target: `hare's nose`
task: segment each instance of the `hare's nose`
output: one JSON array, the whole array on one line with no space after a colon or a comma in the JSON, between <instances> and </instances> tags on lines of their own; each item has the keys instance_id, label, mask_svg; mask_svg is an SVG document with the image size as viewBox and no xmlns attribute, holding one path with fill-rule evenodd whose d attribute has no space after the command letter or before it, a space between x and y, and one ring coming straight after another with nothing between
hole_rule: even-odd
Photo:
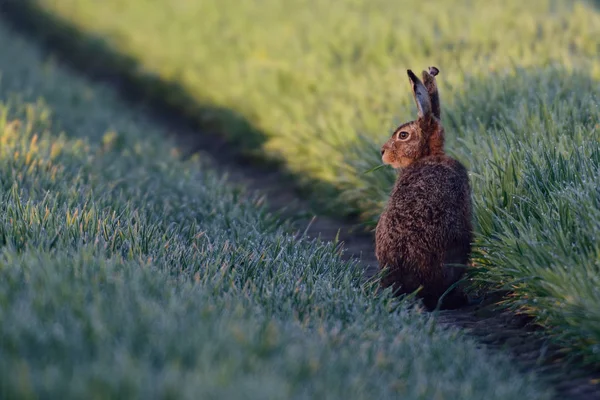
<instances>
[{"instance_id":1,"label":"hare's nose","mask_svg":"<svg viewBox=\"0 0 600 400\"><path fill-rule=\"evenodd\" d=\"M383 147L381 150L381 155L383 156L385 152L385 150Z\"/></svg>"}]
</instances>

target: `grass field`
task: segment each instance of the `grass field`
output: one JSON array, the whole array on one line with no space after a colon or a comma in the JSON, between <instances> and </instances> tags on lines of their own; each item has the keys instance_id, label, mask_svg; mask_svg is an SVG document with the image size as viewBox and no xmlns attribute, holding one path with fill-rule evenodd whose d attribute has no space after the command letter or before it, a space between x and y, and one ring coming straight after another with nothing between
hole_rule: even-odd
<instances>
[{"instance_id":1,"label":"grass field","mask_svg":"<svg viewBox=\"0 0 600 400\"><path fill-rule=\"evenodd\" d=\"M65 71L0 23L0 74L0 240L0 398L64 398L214 398L243 399L334 398L479 399L548 398L548 393L530 376L519 375L505 358L491 356L455 332L439 329L431 316L421 314L383 296L377 297L358 284L363 272L354 264L341 262L334 245L292 237L279 219L267 213L261 199L223 182L200 158L182 162L170 148L164 132L119 101L114 92L87 82Z\"/></svg>"},{"instance_id":2,"label":"grass field","mask_svg":"<svg viewBox=\"0 0 600 400\"><path fill-rule=\"evenodd\" d=\"M439 66L443 114L448 136L448 151L471 168L478 235L474 283L492 289L510 290L513 294L505 303L533 314L556 342L587 357L589 362L600 362L600 272L600 193L596 182L600 166L600 56L600 15L597 2L544 0L491 2L476 1L348 0L339 2L290 0L282 1L183 0L151 1L36 0L32 3L79 28L83 36L76 36L79 57L99 61L108 54L120 54L135 60L119 63L112 59L105 64L137 82L142 88L231 139L232 144L255 155L282 160L322 209L361 214L367 222L376 220L395 176L391 170L362 173L379 163L379 147L396 123L412 118L415 113L404 69ZM56 33L56 21L43 27ZM98 52L99 46L107 46L109 53ZM94 34L94 40L81 39Z\"/></svg>"}]
</instances>

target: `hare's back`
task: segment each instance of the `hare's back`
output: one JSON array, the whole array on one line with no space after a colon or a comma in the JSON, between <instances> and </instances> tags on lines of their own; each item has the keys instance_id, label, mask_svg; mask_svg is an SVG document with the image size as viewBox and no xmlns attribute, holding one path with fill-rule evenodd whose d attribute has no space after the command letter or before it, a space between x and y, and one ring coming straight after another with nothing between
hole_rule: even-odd
<instances>
[{"instance_id":1,"label":"hare's back","mask_svg":"<svg viewBox=\"0 0 600 400\"><path fill-rule=\"evenodd\" d=\"M401 173L391 199L396 209L402 214L405 221L411 220L418 224L429 224L450 229L464 229L470 218L470 189L467 170L460 162L447 157L431 160L425 159L410 166Z\"/></svg>"}]
</instances>

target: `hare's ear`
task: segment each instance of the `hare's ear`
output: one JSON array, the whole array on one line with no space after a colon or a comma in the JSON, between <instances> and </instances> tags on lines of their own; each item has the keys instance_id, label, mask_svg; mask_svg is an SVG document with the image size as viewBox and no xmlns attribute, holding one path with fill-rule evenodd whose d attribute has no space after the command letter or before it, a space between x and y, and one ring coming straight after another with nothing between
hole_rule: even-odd
<instances>
[{"instance_id":1,"label":"hare's ear","mask_svg":"<svg viewBox=\"0 0 600 400\"><path fill-rule=\"evenodd\" d=\"M433 67L429 67L429 72L423 71L422 75L424 84L426 88L430 98L432 113L436 118L441 119L441 111L439 95L435 76L439 74L439 68Z\"/></svg>"},{"instance_id":2,"label":"hare's ear","mask_svg":"<svg viewBox=\"0 0 600 400\"><path fill-rule=\"evenodd\" d=\"M429 93L424 85L413 72L409 69L407 72L415 100L417 105L418 111L418 115L420 118L431 115L432 110L431 107L431 103Z\"/></svg>"}]
</instances>

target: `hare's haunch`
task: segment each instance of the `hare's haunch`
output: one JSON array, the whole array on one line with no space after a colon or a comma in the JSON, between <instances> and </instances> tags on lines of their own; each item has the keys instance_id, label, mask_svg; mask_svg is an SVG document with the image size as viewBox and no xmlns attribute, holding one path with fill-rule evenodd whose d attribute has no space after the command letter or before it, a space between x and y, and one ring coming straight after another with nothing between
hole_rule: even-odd
<instances>
[{"instance_id":1,"label":"hare's haunch","mask_svg":"<svg viewBox=\"0 0 600 400\"><path fill-rule=\"evenodd\" d=\"M442 294L462 277L471 254L472 228L471 218L472 213L470 184L466 168L458 161L446 155L444 151L444 129L441 122L441 112L438 90L435 77L440 71L435 67L429 67L429 72L422 71L422 82L411 70L407 71L418 110L418 119L399 126L381 149L383 162L400 170L386 208L380 217L376 230L376 255L381 268L387 268L381 282L383 287L392 287L396 294L409 294L422 287L419 294L427 308L435 308ZM443 298L442 307L449 308L458 306L465 301L464 295L456 288Z\"/></svg>"}]
</instances>

